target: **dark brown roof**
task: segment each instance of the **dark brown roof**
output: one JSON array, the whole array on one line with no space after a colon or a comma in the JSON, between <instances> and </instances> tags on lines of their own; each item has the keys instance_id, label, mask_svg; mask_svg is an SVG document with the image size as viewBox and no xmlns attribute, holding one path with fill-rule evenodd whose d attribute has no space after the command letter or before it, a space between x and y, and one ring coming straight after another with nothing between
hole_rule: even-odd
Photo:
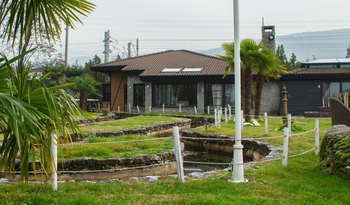
<instances>
[{"instance_id":1,"label":"dark brown roof","mask_svg":"<svg viewBox=\"0 0 350 205\"><path fill-rule=\"evenodd\" d=\"M296 70L289 71L289 74L335 74L350 73L350 69L335 69L337 68L331 69L313 69L301 68L297 68L299 69L294 69Z\"/></svg>"},{"instance_id":2,"label":"dark brown roof","mask_svg":"<svg viewBox=\"0 0 350 205\"><path fill-rule=\"evenodd\" d=\"M99 65L99 67L110 66L125 66L121 71L126 71L145 70L140 76L166 76L199 75L223 75L225 71L225 68L227 65L225 61L216 57L206 55L190 51L184 50L171 50L147 55L125 59L120 60ZM188 67L202 67L203 69L199 72L182 72L182 70L179 72L160 72L167 67L173 68L175 67L179 67L183 68Z\"/></svg>"}]
</instances>

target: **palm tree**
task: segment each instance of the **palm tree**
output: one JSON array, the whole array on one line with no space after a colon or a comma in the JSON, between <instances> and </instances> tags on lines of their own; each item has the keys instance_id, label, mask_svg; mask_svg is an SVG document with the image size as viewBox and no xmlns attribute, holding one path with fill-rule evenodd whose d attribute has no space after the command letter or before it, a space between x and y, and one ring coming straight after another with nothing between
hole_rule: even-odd
<instances>
[{"instance_id":1,"label":"palm tree","mask_svg":"<svg viewBox=\"0 0 350 205\"><path fill-rule=\"evenodd\" d=\"M26 51L33 34L35 38L34 44L38 36L46 34L48 41L54 41L55 36L60 35L61 27L60 21L74 29L74 22L80 22L79 15L85 16L93 10L95 5L86 0L48 0L44 1L30 0L2 0L0 4L0 25L3 26L1 36L4 41L13 45L19 43L20 54L12 59L8 60L5 56L0 55L0 130L4 137L0 150L0 171L7 171L14 172L16 155L19 154L21 174L22 181L28 181L28 177L29 161L34 165L37 159L40 163L42 179L50 173L55 168L51 166L52 159L52 155L50 147L51 141L51 134L59 134L63 136L63 141L69 142L69 131L79 133L80 131L75 121L75 116L80 115L80 111L72 97L66 94L62 87L71 85L68 84L49 88L45 86L44 81L47 75L39 79L36 72L31 78L29 72L29 67L25 68L23 60L26 55L34 50ZM11 67L11 64L18 62L18 68ZM35 166L32 166L35 172Z\"/></svg>"},{"instance_id":2,"label":"palm tree","mask_svg":"<svg viewBox=\"0 0 350 205\"><path fill-rule=\"evenodd\" d=\"M260 61L265 55L262 50L265 46L260 42L258 45L253 39L245 39L240 43L240 47L241 67L243 72L242 75L242 85L241 89L242 99L242 106L245 116L245 121L250 121L251 105L252 90L253 76L253 70L257 69L257 65ZM230 43L224 43L222 46L225 51L225 56L216 55L227 62L228 66L226 67L226 71L224 77L229 71L234 72L234 42Z\"/></svg>"},{"instance_id":3,"label":"palm tree","mask_svg":"<svg viewBox=\"0 0 350 205\"><path fill-rule=\"evenodd\" d=\"M83 110L87 110L87 99L89 95L93 95L95 94L99 95L98 93L98 89L96 89L96 86L102 84L99 82L95 81L93 77L87 74L83 74L82 76L79 76L71 78L68 80L74 83L73 89L79 91L80 93L80 108Z\"/></svg>"},{"instance_id":4,"label":"palm tree","mask_svg":"<svg viewBox=\"0 0 350 205\"><path fill-rule=\"evenodd\" d=\"M78 16L85 16L93 11L96 6L87 0L48 0L44 1L30 0L2 0L0 4L0 23L3 27L3 37L7 42L11 42L14 46L16 39L19 43L19 49L20 53L24 53L26 51L31 39L32 35L35 37L35 41L42 38L37 38L40 36L45 35L49 42L55 39L56 35L60 40L61 22L71 28L75 28L74 22L83 23ZM24 59L23 57L19 60L18 69L22 69Z\"/></svg>"},{"instance_id":5,"label":"palm tree","mask_svg":"<svg viewBox=\"0 0 350 205\"><path fill-rule=\"evenodd\" d=\"M45 85L44 80L48 75L38 79L36 72L31 78L29 75L29 68L18 73L17 69L9 65L22 57L20 56L8 61L5 56L0 56L0 108L3 112L0 116L0 130L3 135L3 141L0 150L0 170L14 172L16 155L19 154L21 174L22 181L28 181L28 171L30 162L35 165L37 159L40 163L41 169L41 179L49 174L54 168L51 164L52 156L50 147L52 134L61 135L63 140L69 142L69 137L68 130L70 129L74 132L81 133L75 121L75 115L81 116L80 112L73 98L66 94L60 87L71 85L69 84L48 88ZM35 175L36 167L32 166Z\"/></svg>"},{"instance_id":6,"label":"palm tree","mask_svg":"<svg viewBox=\"0 0 350 205\"><path fill-rule=\"evenodd\" d=\"M271 78L277 79L279 78L281 73L286 73L286 69L281 61L276 55L273 50L269 49L265 49L261 51L264 55L259 56L261 57L257 63L257 72L258 72L256 80L256 89L255 108L254 117L259 118L261 103L263 87L265 78L268 80Z\"/></svg>"}]
</instances>

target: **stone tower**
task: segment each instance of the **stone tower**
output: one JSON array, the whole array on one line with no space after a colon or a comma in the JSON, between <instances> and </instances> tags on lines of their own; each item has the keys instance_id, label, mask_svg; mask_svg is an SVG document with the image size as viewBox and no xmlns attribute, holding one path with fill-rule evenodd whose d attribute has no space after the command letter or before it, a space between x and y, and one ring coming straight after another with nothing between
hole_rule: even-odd
<instances>
[{"instance_id":1,"label":"stone tower","mask_svg":"<svg viewBox=\"0 0 350 205\"><path fill-rule=\"evenodd\" d=\"M272 49L275 53L275 26L262 26L262 42L263 44L267 44L267 46L266 48Z\"/></svg>"}]
</instances>

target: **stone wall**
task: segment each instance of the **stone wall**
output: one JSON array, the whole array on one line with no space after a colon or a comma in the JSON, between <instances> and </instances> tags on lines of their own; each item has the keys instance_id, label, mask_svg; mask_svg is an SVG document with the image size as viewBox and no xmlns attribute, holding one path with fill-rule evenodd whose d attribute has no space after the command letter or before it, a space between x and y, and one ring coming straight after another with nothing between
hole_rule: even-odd
<instances>
[{"instance_id":1,"label":"stone wall","mask_svg":"<svg viewBox=\"0 0 350 205\"><path fill-rule=\"evenodd\" d=\"M266 112L270 115L277 115L279 114L280 98L280 93L279 82L272 81L270 82L265 82L264 85L263 89L261 105L261 109L260 111L261 115L265 112Z\"/></svg>"},{"instance_id":2,"label":"stone wall","mask_svg":"<svg viewBox=\"0 0 350 205\"><path fill-rule=\"evenodd\" d=\"M128 81L127 82L127 103L129 107L129 103L130 104L132 111L133 109L133 104L134 106L133 97L133 89L134 91L133 85L136 84L146 84L140 80L139 76L127 76Z\"/></svg>"}]
</instances>

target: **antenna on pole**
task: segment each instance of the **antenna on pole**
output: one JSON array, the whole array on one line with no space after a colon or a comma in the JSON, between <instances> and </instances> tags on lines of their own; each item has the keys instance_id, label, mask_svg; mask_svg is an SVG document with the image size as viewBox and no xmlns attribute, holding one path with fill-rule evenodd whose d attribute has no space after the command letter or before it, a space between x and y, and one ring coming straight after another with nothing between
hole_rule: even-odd
<instances>
[{"instance_id":1,"label":"antenna on pole","mask_svg":"<svg viewBox=\"0 0 350 205\"><path fill-rule=\"evenodd\" d=\"M262 17L262 26L264 26L264 17Z\"/></svg>"},{"instance_id":2,"label":"antenna on pole","mask_svg":"<svg viewBox=\"0 0 350 205\"><path fill-rule=\"evenodd\" d=\"M131 56L131 42L128 42L128 58L132 57Z\"/></svg>"}]
</instances>

